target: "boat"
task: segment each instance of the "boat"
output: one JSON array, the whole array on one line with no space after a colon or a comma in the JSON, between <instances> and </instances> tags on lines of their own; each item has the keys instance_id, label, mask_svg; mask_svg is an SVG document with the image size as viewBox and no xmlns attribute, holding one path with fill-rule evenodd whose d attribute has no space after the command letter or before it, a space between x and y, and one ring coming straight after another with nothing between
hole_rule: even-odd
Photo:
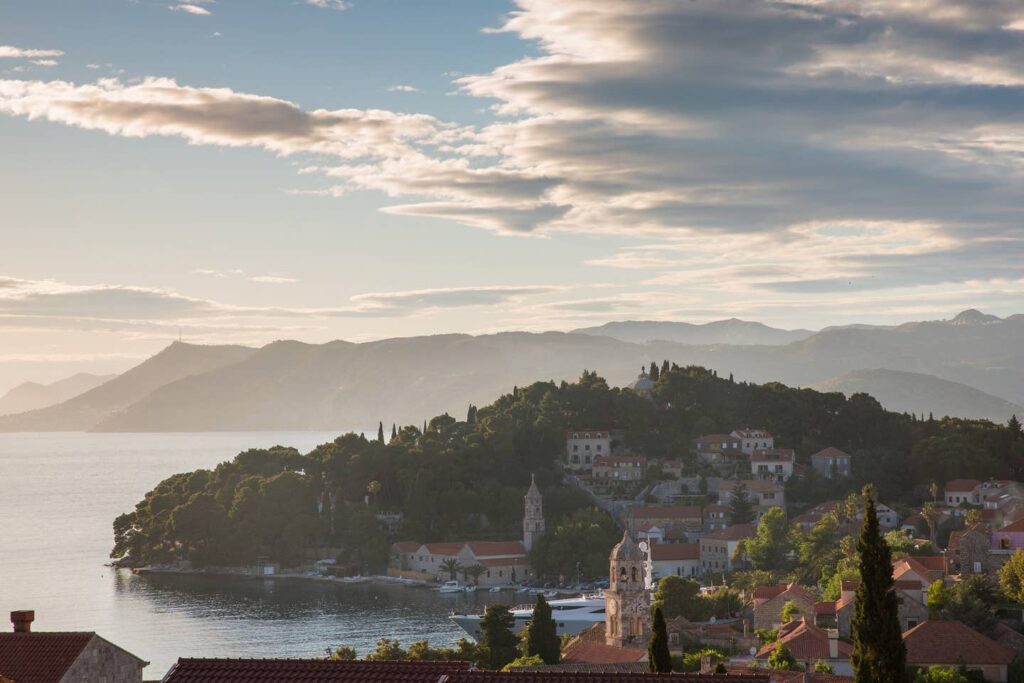
<instances>
[{"instance_id":1,"label":"boat","mask_svg":"<svg viewBox=\"0 0 1024 683\"><path fill-rule=\"evenodd\" d=\"M499 586L495 586L491 588L490 588L489 592L494 593L498 593L502 591L502 588Z\"/></svg>"},{"instance_id":2,"label":"boat","mask_svg":"<svg viewBox=\"0 0 1024 683\"><path fill-rule=\"evenodd\" d=\"M558 636L575 635L599 622L605 622L605 601L602 593L554 600L549 601ZM479 624L483 615L453 612L449 618L472 638L479 640L480 636ZM532 617L533 604L515 606L510 610L515 620L513 631L518 633Z\"/></svg>"},{"instance_id":3,"label":"boat","mask_svg":"<svg viewBox=\"0 0 1024 683\"><path fill-rule=\"evenodd\" d=\"M459 593L463 592L463 588L456 579L443 583L439 589L439 593Z\"/></svg>"},{"instance_id":4,"label":"boat","mask_svg":"<svg viewBox=\"0 0 1024 683\"><path fill-rule=\"evenodd\" d=\"M549 600L554 599L558 597L558 593L559 592L551 590L553 591L548 591L543 593L544 598Z\"/></svg>"},{"instance_id":5,"label":"boat","mask_svg":"<svg viewBox=\"0 0 1024 683\"><path fill-rule=\"evenodd\" d=\"M465 593L471 593L476 592L478 586L474 585L469 585L464 588Z\"/></svg>"}]
</instances>

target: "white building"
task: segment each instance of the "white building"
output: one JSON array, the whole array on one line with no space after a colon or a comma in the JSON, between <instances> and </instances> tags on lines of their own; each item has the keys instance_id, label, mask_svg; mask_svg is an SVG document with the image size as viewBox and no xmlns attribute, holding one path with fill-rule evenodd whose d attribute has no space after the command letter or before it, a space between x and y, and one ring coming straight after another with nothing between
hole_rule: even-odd
<instances>
[{"instance_id":1,"label":"white building","mask_svg":"<svg viewBox=\"0 0 1024 683\"><path fill-rule=\"evenodd\" d=\"M740 541L756 535L756 526L752 524L738 524L704 535L699 539L700 557L701 566L704 573L728 572L733 569L733 556Z\"/></svg>"},{"instance_id":2,"label":"white building","mask_svg":"<svg viewBox=\"0 0 1024 683\"><path fill-rule=\"evenodd\" d=\"M653 543L651 547L652 569L653 578L657 579L669 576L676 576L686 578L696 578L702 574L700 555L700 545L696 543Z\"/></svg>"},{"instance_id":3,"label":"white building","mask_svg":"<svg viewBox=\"0 0 1024 683\"><path fill-rule=\"evenodd\" d=\"M588 472L592 469L595 458L611 455L611 437L609 431L580 430L566 431L566 465L570 470Z\"/></svg>"},{"instance_id":4,"label":"white building","mask_svg":"<svg viewBox=\"0 0 1024 683\"><path fill-rule=\"evenodd\" d=\"M794 468L795 454L792 449L772 448L755 449L750 458L751 473L760 479L783 482L792 477Z\"/></svg>"},{"instance_id":5,"label":"white building","mask_svg":"<svg viewBox=\"0 0 1024 683\"><path fill-rule=\"evenodd\" d=\"M743 453L749 456L753 454L756 449L767 449L774 448L774 438L768 431L761 429L753 429L748 428L735 430L729 435L740 440L740 448Z\"/></svg>"}]
</instances>

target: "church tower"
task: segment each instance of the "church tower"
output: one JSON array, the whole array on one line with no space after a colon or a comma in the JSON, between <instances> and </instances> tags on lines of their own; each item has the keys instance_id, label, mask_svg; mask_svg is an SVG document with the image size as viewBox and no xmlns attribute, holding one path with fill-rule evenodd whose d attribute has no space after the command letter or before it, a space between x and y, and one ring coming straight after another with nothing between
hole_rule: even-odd
<instances>
[{"instance_id":1,"label":"church tower","mask_svg":"<svg viewBox=\"0 0 1024 683\"><path fill-rule=\"evenodd\" d=\"M650 597L645 585L645 554L626 530L622 539L612 550L610 560L609 588L604 591L606 606L606 645L620 647L639 647L646 643L650 635Z\"/></svg>"},{"instance_id":2,"label":"church tower","mask_svg":"<svg viewBox=\"0 0 1024 683\"><path fill-rule=\"evenodd\" d=\"M535 478L531 474L531 484L524 498L523 540L523 544L527 552L530 552L536 543L545 532L545 524L542 507L542 496L535 482Z\"/></svg>"}]
</instances>

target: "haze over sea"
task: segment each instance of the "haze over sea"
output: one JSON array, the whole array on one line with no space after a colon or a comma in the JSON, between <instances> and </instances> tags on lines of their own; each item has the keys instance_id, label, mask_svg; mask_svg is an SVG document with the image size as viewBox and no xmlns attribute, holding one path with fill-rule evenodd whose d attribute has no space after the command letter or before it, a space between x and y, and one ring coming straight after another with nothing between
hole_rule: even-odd
<instances>
[{"instance_id":1,"label":"haze over sea","mask_svg":"<svg viewBox=\"0 0 1024 683\"><path fill-rule=\"evenodd\" d=\"M121 434L67 433L0 434L0 615L19 608L36 610L35 630L92 630L150 662L144 676L159 679L178 657L215 656L321 656L326 647L349 643L361 653L371 650L380 635L408 642L427 638L434 645L451 644L464 634L446 618L453 607L472 608L491 599L489 594L442 596L426 589L365 584L344 585L302 580L244 580L197 576L139 576L105 566L112 541L111 522L119 513L130 510L145 493L170 474L214 466L247 448L289 444L305 452L337 435L332 432L255 432L247 433L171 433Z\"/></svg>"}]
</instances>

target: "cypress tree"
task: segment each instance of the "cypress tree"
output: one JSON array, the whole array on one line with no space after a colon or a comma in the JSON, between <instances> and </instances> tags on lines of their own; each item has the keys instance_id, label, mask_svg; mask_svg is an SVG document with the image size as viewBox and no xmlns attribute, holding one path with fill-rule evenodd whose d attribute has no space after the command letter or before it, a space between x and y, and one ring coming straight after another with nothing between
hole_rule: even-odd
<instances>
[{"instance_id":1,"label":"cypress tree","mask_svg":"<svg viewBox=\"0 0 1024 683\"><path fill-rule=\"evenodd\" d=\"M669 373L670 369L670 365L669 360L665 359L662 364L660 374L663 376Z\"/></svg>"},{"instance_id":2,"label":"cypress tree","mask_svg":"<svg viewBox=\"0 0 1024 683\"><path fill-rule=\"evenodd\" d=\"M666 622L660 607L656 607L653 614L652 633L648 646L648 655L650 671L657 673L670 673L672 669L671 656L669 648L667 628Z\"/></svg>"},{"instance_id":3,"label":"cypress tree","mask_svg":"<svg viewBox=\"0 0 1024 683\"><path fill-rule=\"evenodd\" d=\"M854 649L851 657L856 683L907 683L906 650L899 625L897 601L892 574L891 551L880 532L871 486L869 486L864 489L864 519L857 550L861 581L856 593L851 627Z\"/></svg>"},{"instance_id":4,"label":"cypress tree","mask_svg":"<svg viewBox=\"0 0 1024 683\"><path fill-rule=\"evenodd\" d=\"M659 378L659 369L657 364L652 361L649 368L648 374L649 378L653 381L657 381Z\"/></svg>"},{"instance_id":5,"label":"cypress tree","mask_svg":"<svg viewBox=\"0 0 1024 683\"><path fill-rule=\"evenodd\" d=\"M383 424L380 420L378 428L378 436L377 438L379 443L384 444L384 435Z\"/></svg>"},{"instance_id":6,"label":"cypress tree","mask_svg":"<svg viewBox=\"0 0 1024 683\"><path fill-rule=\"evenodd\" d=\"M395 423L393 423L391 433L391 439L394 440L397 436L397 431Z\"/></svg>"},{"instance_id":7,"label":"cypress tree","mask_svg":"<svg viewBox=\"0 0 1024 683\"><path fill-rule=\"evenodd\" d=\"M523 633L522 648L522 656L527 657L536 655L541 657L545 664L557 664L560 659L560 639L557 634L557 627L552 615L552 611L543 595L538 595L532 616Z\"/></svg>"},{"instance_id":8,"label":"cypress tree","mask_svg":"<svg viewBox=\"0 0 1024 683\"><path fill-rule=\"evenodd\" d=\"M1020 437L1022 433L1022 429L1021 424L1015 413L1011 417L1008 422L1008 428L1010 432L1012 439L1016 439Z\"/></svg>"}]
</instances>

